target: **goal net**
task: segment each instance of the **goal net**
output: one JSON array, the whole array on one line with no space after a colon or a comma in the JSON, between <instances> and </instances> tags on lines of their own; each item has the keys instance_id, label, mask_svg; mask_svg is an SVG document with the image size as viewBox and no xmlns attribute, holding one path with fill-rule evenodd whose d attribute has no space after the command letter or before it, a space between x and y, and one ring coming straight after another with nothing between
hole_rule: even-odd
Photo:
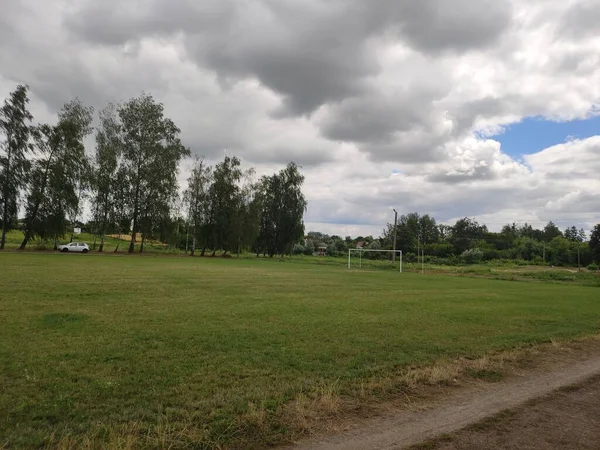
<instances>
[{"instance_id":1,"label":"goal net","mask_svg":"<svg viewBox=\"0 0 600 450\"><path fill-rule=\"evenodd\" d=\"M364 263L365 267L377 268L383 264L384 262L387 266L395 253L396 264L398 264L398 269L401 274L402 270L402 250L383 250L365 249L357 248L357 249L348 249L348 269L355 267L362 268ZM374 257L387 254L389 256L385 260L373 258Z\"/></svg>"}]
</instances>

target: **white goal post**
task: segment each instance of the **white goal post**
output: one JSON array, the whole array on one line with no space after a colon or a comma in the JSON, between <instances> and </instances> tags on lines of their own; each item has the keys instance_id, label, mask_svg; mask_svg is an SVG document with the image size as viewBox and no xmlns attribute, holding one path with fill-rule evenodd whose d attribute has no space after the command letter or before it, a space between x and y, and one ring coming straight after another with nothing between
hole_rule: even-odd
<instances>
[{"instance_id":1,"label":"white goal post","mask_svg":"<svg viewBox=\"0 0 600 450\"><path fill-rule=\"evenodd\" d=\"M354 249L348 249L348 269L352 268L351 267L351 262L352 258L351 257L353 252L359 252L359 267L362 267L362 252L390 253L398 255L399 268L399 272L402 273L402 250L385 250L365 249L358 248Z\"/></svg>"}]
</instances>

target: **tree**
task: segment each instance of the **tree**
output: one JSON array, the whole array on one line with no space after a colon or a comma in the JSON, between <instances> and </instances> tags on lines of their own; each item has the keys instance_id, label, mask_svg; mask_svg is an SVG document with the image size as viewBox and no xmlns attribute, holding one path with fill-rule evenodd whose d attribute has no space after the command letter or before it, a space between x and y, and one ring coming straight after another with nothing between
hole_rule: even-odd
<instances>
[{"instance_id":1,"label":"tree","mask_svg":"<svg viewBox=\"0 0 600 450\"><path fill-rule=\"evenodd\" d=\"M20 249L24 249L31 238L37 235L44 238L53 237L56 245L57 237L64 235L67 225L67 216L76 215L79 207L81 179L87 166L87 159L83 142L84 138L90 133L93 109L82 104L80 100L76 99L61 108L57 125L42 125L34 128L32 132L35 141L36 159L33 164L31 180L27 197L25 235Z\"/></svg>"},{"instance_id":2,"label":"tree","mask_svg":"<svg viewBox=\"0 0 600 450\"><path fill-rule=\"evenodd\" d=\"M114 105L110 104L98 114L100 123L96 136L96 149L92 181L92 186L94 193L92 201L95 222L98 226L101 239L98 251L103 253L106 232L115 216L115 198L117 186L115 182L119 165L119 160L122 150L121 145L120 126Z\"/></svg>"},{"instance_id":3,"label":"tree","mask_svg":"<svg viewBox=\"0 0 600 450\"><path fill-rule=\"evenodd\" d=\"M184 203L187 210L187 225L191 229L193 241L190 254L194 257L197 239L204 241L203 254L206 247L206 243L208 239L208 229L210 217L210 199L209 195L212 177L212 168L206 165L203 159L197 159L188 178L188 186L184 194Z\"/></svg>"},{"instance_id":4,"label":"tree","mask_svg":"<svg viewBox=\"0 0 600 450\"><path fill-rule=\"evenodd\" d=\"M0 241L0 250L4 249L5 245L7 232L12 228L17 216L19 208L19 193L26 185L27 177L31 164L27 157L31 148L29 141L31 128L29 124L33 117L27 108L29 101L28 94L28 87L20 84L15 91L10 94L9 99L5 100L4 106L0 110L0 133L4 134L4 141L0 149L4 149L0 156L0 195L2 235Z\"/></svg>"},{"instance_id":5,"label":"tree","mask_svg":"<svg viewBox=\"0 0 600 450\"><path fill-rule=\"evenodd\" d=\"M551 221L549 221L543 230L543 240L547 242L551 242L554 238L561 236L563 236L563 234L557 226Z\"/></svg>"},{"instance_id":6,"label":"tree","mask_svg":"<svg viewBox=\"0 0 600 450\"><path fill-rule=\"evenodd\" d=\"M255 170L251 168L244 172L242 179L239 201L239 206L235 221L236 226L235 228L238 241L238 257L239 251L243 248L249 248L256 242L260 232L260 228L262 208L262 198L259 191L260 184L254 181Z\"/></svg>"},{"instance_id":7,"label":"tree","mask_svg":"<svg viewBox=\"0 0 600 450\"><path fill-rule=\"evenodd\" d=\"M118 234L117 244L114 251L115 253L119 250L121 239L121 234L129 232L131 224L131 219L129 197L130 190L129 188L130 184L127 171L124 167L120 167L117 172L113 182L113 197L114 207L110 209L110 215L109 222L115 226Z\"/></svg>"},{"instance_id":8,"label":"tree","mask_svg":"<svg viewBox=\"0 0 600 450\"><path fill-rule=\"evenodd\" d=\"M564 237L570 241L575 242L583 242L585 239L585 232L583 229L579 230L574 226L565 229L564 236Z\"/></svg>"},{"instance_id":9,"label":"tree","mask_svg":"<svg viewBox=\"0 0 600 450\"><path fill-rule=\"evenodd\" d=\"M236 225L237 211L240 206L240 188L239 184L243 175L240 158L226 156L222 162L216 165L213 174L213 182L209 190L210 212L210 231L212 236L213 252L213 257L216 253L217 249L223 249L225 254L232 249L236 248L237 242L234 238Z\"/></svg>"},{"instance_id":10,"label":"tree","mask_svg":"<svg viewBox=\"0 0 600 450\"><path fill-rule=\"evenodd\" d=\"M459 219L453 227L450 236L450 241L454 247L456 254L461 254L472 247L477 240L482 239L487 231L487 227L484 225L479 225L479 223L473 219L469 218L462 218L464 219Z\"/></svg>"},{"instance_id":11,"label":"tree","mask_svg":"<svg viewBox=\"0 0 600 450\"><path fill-rule=\"evenodd\" d=\"M594 260L600 263L600 223L593 228L588 245L592 251Z\"/></svg>"},{"instance_id":12,"label":"tree","mask_svg":"<svg viewBox=\"0 0 600 450\"><path fill-rule=\"evenodd\" d=\"M401 249L407 253L411 252L416 253L418 249L425 245L432 244L439 242L441 235L440 226L438 226L435 219L427 214L422 216L416 212L400 216L397 225L397 249ZM394 228L394 224L388 224L383 233L384 246L391 249L393 240Z\"/></svg>"},{"instance_id":13,"label":"tree","mask_svg":"<svg viewBox=\"0 0 600 450\"><path fill-rule=\"evenodd\" d=\"M263 201L263 207L259 237L259 242L263 249L272 257L276 254L284 255L291 252L293 245L299 241L304 235L303 215L306 210L307 203L301 189L304 182L304 177L299 171L299 167L293 162L278 173L262 179L259 187Z\"/></svg>"},{"instance_id":14,"label":"tree","mask_svg":"<svg viewBox=\"0 0 600 450\"><path fill-rule=\"evenodd\" d=\"M157 103L151 95L143 94L139 97L131 99L117 110L121 123L123 167L130 182L129 202L131 206L132 220L131 239L128 253L133 253L138 232L142 229L142 242L139 250L143 252L143 244L146 235L152 232L152 228L159 218L168 214L173 200L177 193L177 177L180 159L191 153L182 145L179 138L180 131L171 119L164 117L164 105Z\"/></svg>"},{"instance_id":15,"label":"tree","mask_svg":"<svg viewBox=\"0 0 600 450\"><path fill-rule=\"evenodd\" d=\"M515 242L519 237L519 230L515 222L511 224L504 225L499 235L496 247L499 249L508 249L513 247Z\"/></svg>"}]
</instances>

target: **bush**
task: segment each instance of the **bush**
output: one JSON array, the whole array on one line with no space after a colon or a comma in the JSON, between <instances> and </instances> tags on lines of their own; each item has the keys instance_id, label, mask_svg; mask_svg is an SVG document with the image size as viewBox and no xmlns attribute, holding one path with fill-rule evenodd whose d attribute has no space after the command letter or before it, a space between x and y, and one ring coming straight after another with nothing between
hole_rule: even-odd
<instances>
[{"instance_id":1,"label":"bush","mask_svg":"<svg viewBox=\"0 0 600 450\"><path fill-rule=\"evenodd\" d=\"M483 259L484 254L482 253L484 252L477 248L473 248L475 249L471 249L464 251L461 255L461 259L467 264L475 264L480 263Z\"/></svg>"},{"instance_id":2,"label":"bush","mask_svg":"<svg viewBox=\"0 0 600 450\"><path fill-rule=\"evenodd\" d=\"M311 240L307 240L309 241L306 243L304 254L308 256L312 256L313 255L315 251L315 247L312 241Z\"/></svg>"},{"instance_id":3,"label":"bush","mask_svg":"<svg viewBox=\"0 0 600 450\"><path fill-rule=\"evenodd\" d=\"M598 271L600 268L600 266L597 264L591 264L587 266L587 269L591 271Z\"/></svg>"},{"instance_id":4,"label":"bush","mask_svg":"<svg viewBox=\"0 0 600 450\"><path fill-rule=\"evenodd\" d=\"M300 244L295 244L293 248L293 254L295 255L304 254L306 250L304 246Z\"/></svg>"},{"instance_id":5,"label":"bush","mask_svg":"<svg viewBox=\"0 0 600 450\"><path fill-rule=\"evenodd\" d=\"M42 251L53 250L54 246L54 244L46 240L40 239L36 239L32 241L33 249L38 251Z\"/></svg>"},{"instance_id":6,"label":"bush","mask_svg":"<svg viewBox=\"0 0 600 450\"><path fill-rule=\"evenodd\" d=\"M337 249L335 245L336 244L331 244L327 246L326 251L326 255L330 257L337 257L338 255Z\"/></svg>"}]
</instances>

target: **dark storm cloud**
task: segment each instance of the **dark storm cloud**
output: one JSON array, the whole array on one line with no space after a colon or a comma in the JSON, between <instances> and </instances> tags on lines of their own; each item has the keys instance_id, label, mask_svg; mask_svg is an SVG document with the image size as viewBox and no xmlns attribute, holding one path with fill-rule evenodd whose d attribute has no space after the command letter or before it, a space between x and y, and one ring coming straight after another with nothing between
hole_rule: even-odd
<instances>
[{"instance_id":1,"label":"dark storm cloud","mask_svg":"<svg viewBox=\"0 0 600 450\"><path fill-rule=\"evenodd\" d=\"M454 184L458 184L483 180L490 180L498 178L498 175L492 171L488 165L479 165L466 170L457 170L450 172L444 172L432 174L427 176L427 181L435 183Z\"/></svg>"},{"instance_id":2,"label":"dark storm cloud","mask_svg":"<svg viewBox=\"0 0 600 450\"><path fill-rule=\"evenodd\" d=\"M511 7L508 1L485 0L467 1L453 0L433 0L417 1L407 0L403 2L393 2L399 6L395 16L400 24L400 33L406 40L416 48L428 53L438 53L442 51L464 51L472 49L483 48L493 43L511 23Z\"/></svg>"},{"instance_id":3,"label":"dark storm cloud","mask_svg":"<svg viewBox=\"0 0 600 450\"><path fill-rule=\"evenodd\" d=\"M557 40L564 36L573 37L577 37L596 36L600 35L600 0L584 0L573 4L564 16L557 30Z\"/></svg>"},{"instance_id":4,"label":"dark storm cloud","mask_svg":"<svg viewBox=\"0 0 600 450\"><path fill-rule=\"evenodd\" d=\"M284 104L279 114L308 114L324 104L338 101L364 92L364 79L379 72L372 41L383 36L407 42L420 51L437 54L446 51L463 51L487 46L494 42L510 23L510 10L508 3L485 0L474 2L466 0L387 0L376 2L357 0L310 1L306 0L267 0L248 2L232 0L206 1L196 5L182 0L169 1L151 0L132 8L127 2L89 1L75 9L65 22L71 32L90 42L115 45L149 36L183 34L189 54L202 66L213 69L223 78L256 77L265 85L283 96Z\"/></svg>"},{"instance_id":5,"label":"dark storm cloud","mask_svg":"<svg viewBox=\"0 0 600 450\"><path fill-rule=\"evenodd\" d=\"M432 97L424 93L413 91L402 95L392 96L386 96L373 93L369 96L351 98L334 105L321 127L322 134L330 139L342 141L351 141L359 143L370 142L388 142L393 139L393 134L397 132L409 131L414 127L429 122L432 108L431 103Z\"/></svg>"}]
</instances>

